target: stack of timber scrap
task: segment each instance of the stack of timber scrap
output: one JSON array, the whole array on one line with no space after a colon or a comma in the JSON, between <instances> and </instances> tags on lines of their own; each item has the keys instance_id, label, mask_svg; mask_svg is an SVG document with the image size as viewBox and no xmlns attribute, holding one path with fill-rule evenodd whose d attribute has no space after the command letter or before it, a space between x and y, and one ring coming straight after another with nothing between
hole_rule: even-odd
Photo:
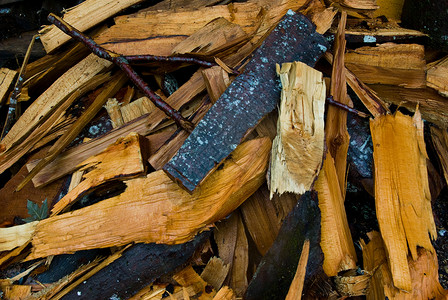
<instances>
[{"instance_id":1,"label":"stack of timber scrap","mask_svg":"<svg viewBox=\"0 0 448 300\"><path fill-rule=\"evenodd\" d=\"M0 299L333 299L365 297L369 299L448 299L447 213L448 183L448 59L445 52L427 47L427 36L419 31L400 27L403 1L347 0L306 0L191 1L87 0L60 15L48 15L49 24L39 31L39 42L48 54L32 62L26 56L18 70L0 68L0 190Z\"/></svg>"}]
</instances>

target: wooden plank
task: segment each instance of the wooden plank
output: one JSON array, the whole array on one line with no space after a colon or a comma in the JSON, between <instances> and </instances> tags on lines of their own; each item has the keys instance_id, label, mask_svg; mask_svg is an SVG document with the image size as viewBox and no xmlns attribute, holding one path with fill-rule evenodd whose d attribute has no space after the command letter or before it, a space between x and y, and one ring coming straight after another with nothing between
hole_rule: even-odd
<instances>
[{"instance_id":1,"label":"wooden plank","mask_svg":"<svg viewBox=\"0 0 448 300\"><path fill-rule=\"evenodd\" d=\"M324 153L324 140L325 136L324 125L325 97L326 91L322 73L300 62L284 63L281 67L277 64L277 74L281 77L282 89L277 128L277 135L273 142L271 158L270 188L271 198L274 193L282 194L288 192L302 194L310 189L320 170Z\"/></svg>"},{"instance_id":2,"label":"wooden plank","mask_svg":"<svg viewBox=\"0 0 448 300\"><path fill-rule=\"evenodd\" d=\"M64 21L65 21L82 32L89 29L126 8L142 1L143 0L104 0L100 1L94 0L87 0L68 10L63 17ZM48 54L65 43L70 40L70 37L64 33L54 25L46 26L40 31L40 38Z\"/></svg>"},{"instance_id":3,"label":"wooden plank","mask_svg":"<svg viewBox=\"0 0 448 300\"><path fill-rule=\"evenodd\" d=\"M166 176L162 170L151 173L145 177L133 179L126 182L127 187L125 191L119 195L84 208L40 221L33 239L33 249L28 259L42 257L64 253L70 253L81 250L123 245L133 242L176 244L187 242L194 237L197 233L207 229L209 225L227 216L251 195L263 183L271 144L269 139L263 138L244 143L236 149L231 158L224 162L223 168L215 172L204 186L191 195L186 192Z\"/></svg>"},{"instance_id":4,"label":"wooden plank","mask_svg":"<svg viewBox=\"0 0 448 300\"><path fill-rule=\"evenodd\" d=\"M7 100L8 94L8 92L12 91L13 85L13 81L16 77L17 71L12 70L5 68L0 68L0 104L4 104Z\"/></svg>"},{"instance_id":5,"label":"wooden plank","mask_svg":"<svg viewBox=\"0 0 448 300\"><path fill-rule=\"evenodd\" d=\"M247 65L243 74L239 75L201 121L172 160L165 165L163 169L190 192L194 190L206 176L212 172L227 155L231 152L262 118L277 106L280 93L280 87L276 81L275 68L275 63L298 60L312 66L320 56L327 48L327 43L323 37L315 32L314 27L305 16L289 11L284 18L266 39L263 44L256 52L253 58ZM301 27L302 31L297 31L296 27Z\"/></svg>"},{"instance_id":6,"label":"wooden plank","mask_svg":"<svg viewBox=\"0 0 448 300\"><path fill-rule=\"evenodd\" d=\"M143 138L136 133L130 133L127 137L118 139L114 144L109 146L103 151L97 155L93 156L79 164L80 168L77 172L84 172L83 179L78 185L67 193L61 200L56 203L51 211L52 215L56 215L70 207L76 201L90 190L100 185L110 181L117 180L123 181L143 174L145 167L143 156L144 151Z\"/></svg>"},{"instance_id":7,"label":"wooden plank","mask_svg":"<svg viewBox=\"0 0 448 300\"><path fill-rule=\"evenodd\" d=\"M71 93L93 78L97 74L103 71L113 64L92 54L74 66L51 85L43 94L39 96L23 114L0 143L6 149L8 149L25 137L41 122L59 106L65 99Z\"/></svg>"}]
</instances>

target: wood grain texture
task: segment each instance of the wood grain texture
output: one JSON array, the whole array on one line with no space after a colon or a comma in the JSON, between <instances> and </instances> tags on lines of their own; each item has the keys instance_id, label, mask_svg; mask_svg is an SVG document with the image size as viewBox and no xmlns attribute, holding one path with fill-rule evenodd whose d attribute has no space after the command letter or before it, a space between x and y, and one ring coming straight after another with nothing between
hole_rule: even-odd
<instances>
[{"instance_id":1,"label":"wood grain texture","mask_svg":"<svg viewBox=\"0 0 448 300\"><path fill-rule=\"evenodd\" d=\"M0 68L0 104L4 104L7 100L8 94L8 92L12 91L13 85L13 81L16 77L17 71L12 70L5 68Z\"/></svg>"},{"instance_id":2,"label":"wood grain texture","mask_svg":"<svg viewBox=\"0 0 448 300\"><path fill-rule=\"evenodd\" d=\"M161 171L156 171L143 178L137 178L126 182L127 188L122 194L76 211L49 218L39 223L33 241L33 249L29 259L64 253L71 253L79 250L123 245L132 242L176 244L183 243L191 239L199 232L205 230L213 223L225 217L249 197L263 182L267 164L267 158L271 144L269 139L263 138L243 143L224 164L223 168L215 172L204 186L191 195L182 189Z\"/></svg>"},{"instance_id":3,"label":"wood grain texture","mask_svg":"<svg viewBox=\"0 0 448 300\"><path fill-rule=\"evenodd\" d=\"M325 95L326 91L322 73L300 62L284 63L281 67L277 64L277 73L280 77L282 85L281 100L278 110L279 114L277 125L277 135L273 142L271 161L271 169L270 184L271 198L274 193L282 194L288 192L302 194L310 189L320 170L324 153L324 140L325 136L324 127Z\"/></svg>"},{"instance_id":4,"label":"wood grain texture","mask_svg":"<svg viewBox=\"0 0 448 300\"><path fill-rule=\"evenodd\" d=\"M377 217L381 233L389 259L389 265L392 273L394 285L398 288L407 291L412 291L412 282L407 257L409 250L413 259L418 259L417 246L422 247L434 253L430 238L434 239L437 235L431 208L431 197L429 189L426 162L427 157L425 143L423 137L423 122L418 110L413 118L404 115L398 112L393 115L385 115L371 120L370 125L374 150L373 154L375 166L375 200Z\"/></svg>"},{"instance_id":5,"label":"wood grain texture","mask_svg":"<svg viewBox=\"0 0 448 300\"><path fill-rule=\"evenodd\" d=\"M322 36L316 33L314 27L305 16L290 11L265 40L262 45L255 53L253 58L247 65L243 74L238 76L196 127L173 159L165 165L163 169L189 191L193 191L204 179L234 149L262 118L276 107L280 96L280 89L275 74L275 63L298 60L308 64L313 65L326 48L327 43ZM302 31L297 31L296 27L301 27Z\"/></svg>"}]
</instances>

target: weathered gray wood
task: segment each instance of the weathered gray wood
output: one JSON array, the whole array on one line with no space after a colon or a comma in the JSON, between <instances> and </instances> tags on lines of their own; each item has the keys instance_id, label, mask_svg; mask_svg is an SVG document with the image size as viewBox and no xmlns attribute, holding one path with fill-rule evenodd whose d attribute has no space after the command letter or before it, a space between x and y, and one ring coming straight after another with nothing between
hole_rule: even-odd
<instances>
[{"instance_id":1,"label":"weathered gray wood","mask_svg":"<svg viewBox=\"0 0 448 300\"><path fill-rule=\"evenodd\" d=\"M280 98L280 83L276 76L275 65L286 62L301 61L312 67L329 46L325 39L319 34L315 32L315 27L305 16L289 11L262 44L246 67L244 73L237 77L201 121L174 157L163 168L168 175L189 191L193 191L207 175L213 171L224 158L228 156L265 115L275 109Z\"/></svg>"}]
</instances>

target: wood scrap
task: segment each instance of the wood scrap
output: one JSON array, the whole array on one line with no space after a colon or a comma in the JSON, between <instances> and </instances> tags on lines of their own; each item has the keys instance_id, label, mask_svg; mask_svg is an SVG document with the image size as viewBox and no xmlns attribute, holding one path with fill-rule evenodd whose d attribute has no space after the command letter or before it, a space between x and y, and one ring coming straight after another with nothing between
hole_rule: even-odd
<instances>
[{"instance_id":1,"label":"wood scrap","mask_svg":"<svg viewBox=\"0 0 448 300\"><path fill-rule=\"evenodd\" d=\"M282 64L281 68L277 64L277 72L282 83L282 90L277 129L277 135L273 142L270 170L270 188L271 198L274 193L282 194L288 192L302 194L310 189L320 170L324 153L324 136L325 85L322 73L300 62Z\"/></svg>"},{"instance_id":2,"label":"wood scrap","mask_svg":"<svg viewBox=\"0 0 448 300\"><path fill-rule=\"evenodd\" d=\"M70 207L78 198L92 189L102 184L115 180L125 180L142 175L145 170L144 160L145 148L142 137L135 133L132 133L124 138L120 138L113 144L97 155L91 157L80 164L81 166L77 172L83 172L82 181L76 187L71 190L60 200L56 203L51 211L52 215L58 214Z\"/></svg>"},{"instance_id":3,"label":"wood scrap","mask_svg":"<svg viewBox=\"0 0 448 300\"><path fill-rule=\"evenodd\" d=\"M426 64L424 58L424 47L416 44L400 44L386 43L375 47L362 47L346 54L345 63L347 67L359 78L364 82L368 84L384 84L397 85L409 88L420 88L426 86L425 68Z\"/></svg>"},{"instance_id":4,"label":"wood scrap","mask_svg":"<svg viewBox=\"0 0 448 300\"><path fill-rule=\"evenodd\" d=\"M207 284L196 272L191 266L187 266L187 267L173 275L173 279L179 283L187 292L189 297L194 297L201 294L201 299L212 299L216 295L216 291Z\"/></svg>"},{"instance_id":5,"label":"wood scrap","mask_svg":"<svg viewBox=\"0 0 448 300\"><path fill-rule=\"evenodd\" d=\"M299 60L312 65L326 47L326 43L320 35L315 33L313 25L303 16L290 11L266 39L262 47L258 49L253 58L245 68L245 73L237 77L204 118L198 124L193 132L187 139L176 155L162 169L190 192L198 186L241 141L244 136L259 122L262 117L274 109L278 101L279 91L275 82L275 74L272 63ZM291 22L303 28L303 32L294 31ZM288 46L283 45L283 40L288 41ZM221 117L226 111L229 116ZM299 47L307 52L297 51ZM309 44L311 39L315 40L313 44ZM307 45L299 42L306 40ZM260 102L254 101L255 96ZM252 110L250 102L254 106Z\"/></svg>"},{"instance_id":6,"label":"wood scrap","mask_svg":"<svg viewBox=\"0 0 448 300\"><path fill-rule=\"evenodd\" d=\"M215 290L219 291L221 288L229 272L230 265L224 263L223 259L216 257L212 257L208 262L201 274L201 278L214 287Z\"/></svg>"},{"instance_id":7,"label":"wood scrap","mask_svg":"<svg viewBox=\"0 0 448 300\"><path fill-rule=\"evenodd\" d=\"M247 274L249 262L249 247L244 224L243 224L241 215L238 213L236 217L237 221L237 237L235 247L233 260L229 274L229 286L234 292L237 297L242 297L247 288L248 284Z\"/></svg>"},{"instance_id":8,"label":"wood scrap","mask_svg":"<svg viewBox=\"0 0 448 300\"><path fill-rule=\"evenodd\" d=\"M220 66L216 66L203 70L202 72L207 90L209 96L212 103L215 103L224 92L231 83L227 72L225 72Z\"/></svg>"},{"instance_id":9,"label":"wood scrap","mask_svg":"<svg viewBox=\"0 0 448 300\"><path fill-rule=\"evenodd\" d=\"M34 220L34 222L27 223L22 225L15 226L7 228L0 228L0 251L4 251L11 250L15 248L27 243L31 238L35 230L35 228L38 222Z\"/></svg>"},{"instance_id":10,"label":"wood scrap","mask_svg":"<svg viewBox=\"0 0 448 300\"><path fill-rule=\"evenodd\" d=\"M225 162L223 169L214 172L207 185L190 195L180 188L165 175L163 171L153 172L146 177L126 181L127 188L122 194L76 211L45 219L38 224L33 241L33 249L29 259L64 253L68 253L84 249L99 248L122 245L131 242L160 242L171 244L186 242L199 232L207 229L207 225L212 223L226 216L242 203L261 185L266 167L266 159L270 146L270 142L266 137L248 142L240 146L234 153L232 158ZM141 209L137 211L131 208L136 204L136 196L140 193ZM82 232L78 228L68 225L74 222L81 222L86 231ZM239 177L244 179L238 184L228 184ZM131 225L142 230L132 230L134 234L129 236ZM190 218L190 227L186 227L186 218ZM98 215L98 211L103 211L101 222ZM94 228L102 228L94 231L89 230L90 226ZM208 214L200 213L201 209L206 210ZM71 235L69 241L64 237ZM100 238L106 234L107 239ZM126 202L133 203L130 207ZM77 239L82 240L79 244ZM171 201L176 198L176 202ZM146 206L147 210L142 208Z\"/></svg>"},{"instance_id":11,"label":"wood scrap","mask_svg":"<svg viewBox=\"0 0 448 300\"><path fill-rule=\"evenodd\" d=\"M296 272L292 282L285 300L292 300L296 299L300 300L302 296L303 286L305 278L306 268L308 260L310 243L309 240L305 240L303 245L298 264Z\"/></svg>"},{"instance_id":12,"label":"wood scrap","mask_svg":"<svg viewBox=\"0 0 448 300\"><path fill-rule=\"evenodd\" d=\"M445 179L445 183L448 183L448 133L446 129L440 129L434 126L432 126L431 128L430 126L432 142L438 156L439 157L439 161L442 167L443 173Z\"/></svg>"},{"instance_id":13,"label":"wood scrap","mask_svg":"<svg viewBox=\"0 0 448 300\"><path fill-rule=\"evenodd\" d=\"M346 214L344 206L344 199L341 192L339 180L337 176L335 164L333 158L327 154L321 171L315 184L315 188L318 193L319 201L319 207L321 211L321 239L320 243L324 256L323 269L328 276L335 276L341 271L356 268L356 255L354 246L349 228Z\"/></svg>"},{"instance_id":14,"label":"wood scrap","mask_svg":"<svg viewBox=\"0 0 448 300\"><path fill-rule=\"evenodd\" d=\"M371 129L374 148L375 176L375 194L376 210L381 232L389 259L389 263L395 287L408 292L412 291L412 283L407 256L409 250L413 259L417 259L417 246L423 247L431 252L435 252L430 239L435 239L437 235L432 212L426 165L427 154L423 137L423 122L417 109L413 119L398 112L393 115L387 115L371 120Z\"/></svg>"},{"instance_id":15,"label":"wood scrap","mask_svg":"<svg viewBox=\"0 0 448 300\"><path fill-rule=\"evenodd\" d=\"M411 285L412 289L408 292L399 289L395 285L388 261L387 251L379 232L371 232L367 234L371 242L367 243L362 240L360 241L363 252L364 269L372 275L371 287L367 293L367 299L378 299L386 297L390 299L443 299L447 297L448 293L440 285L437 275L437 258L435 254L423 248L418 249L418 255L414 260L409 254L408 261L412 283Z\"/></svg>"}]
</instances>

